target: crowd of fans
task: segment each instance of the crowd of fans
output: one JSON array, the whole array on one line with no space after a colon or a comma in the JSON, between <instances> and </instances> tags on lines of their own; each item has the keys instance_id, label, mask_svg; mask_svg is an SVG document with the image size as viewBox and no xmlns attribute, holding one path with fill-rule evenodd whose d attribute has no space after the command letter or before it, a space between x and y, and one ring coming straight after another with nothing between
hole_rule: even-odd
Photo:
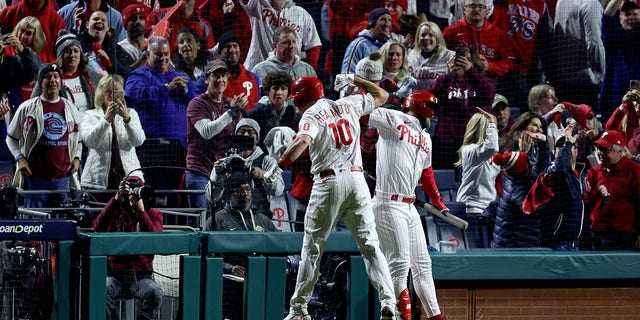
<instances>
[{"instance_id":1,"label":"crowd of fans","mask_svg":"<svg viewBox=\"0 0 640 320\"><path fill-rule=\"evenodd\" d=\"M639 131L640 75L640 3L634 0L459 0L437 1L378 0L365 3L342 1L242 0L238 1L182 0L177 2L129 0L81 0L69 3L46 0L15 0L0 11L0 46L2 51L0 89L7 148L2 148L1 159L16 161L15 183L26 190L103 189L117 189L123 179L133 174L158 189L212 189L209 197L195 193L173 204L210 209L209 219L224 205L224 175L240 170L248 171L259 214L270 215L269 198L282 195L282 178L265 182L265 174L296 130L300 114L288 96L292 82L306 75L320 78L330 98L351 93L330 90L337 74L353 74L374 82L390 93L385 107L400 110L406 97L417 89L431 91L439 101L429 130L433 143L433 168L457 170L462 180L457 200L466 203L467 214L488 216L494 224L491 247L548 247L567 250L594 248L628 249L640 246L640 159ZM308 169L303 157L294 167L292 193L303 211L310 191ZM375 128L363 127L363 155L368 176L375 177ZM62 194L25 195L24 206L48 206L66 200ZM139 169L158 164L185 168L184 177ZM236 169L229 157L238 157L243 163ZM237 143L249 145L238 151ZM251 137L243 142L236 135Z\"/></svg>"}]
</instances>

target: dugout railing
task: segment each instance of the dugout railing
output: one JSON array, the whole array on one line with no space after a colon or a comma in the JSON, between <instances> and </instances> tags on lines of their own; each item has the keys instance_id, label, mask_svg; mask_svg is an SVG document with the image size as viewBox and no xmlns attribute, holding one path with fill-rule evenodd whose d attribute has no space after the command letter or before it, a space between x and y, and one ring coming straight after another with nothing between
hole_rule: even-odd
<instances>
[{"instance_id":1,"label":"dugout railing","mask_svg":"<svg viewBox=\"0 0 640 320\"><path fill-rule=\"evenodd\" d=\"M287 256L299 254L302 242L302 233L263 233L235 232L174 232L152 233L92 233L80 234L76 242L65 241L60 243L58 277L58 303L55 311L58 319L72 319L71 315L76 311L62 309L80 307L63 296L73 296L72 289L62 282L72 280L65 272L64 266L72 264L72 252L77 250L77 257L84 256L87 262L83 270L87 280L88 292L84 295L85 307L81 314L81 319L104 319L105 309L105 284L107 256L122 254L167 254L190 253L180 259L180 318L185 319L222 319L222 288L223 258L219 255L251 253L247 261L248 273L245 278L244 319L282 319L286 304L285 288L287 263ZM572 287L607 286L614 287L639 286L640 251L583 252L460 250L455 253L433 253L433 270L437 286L472 289L486 287L528 287L532 284ZM335 232L330 236L325 252L344 252L349 254L348 302L348 319L377 319L376 301L374 292L369 284L363 261L349 232Z\"/></svg>"}]
</instances>

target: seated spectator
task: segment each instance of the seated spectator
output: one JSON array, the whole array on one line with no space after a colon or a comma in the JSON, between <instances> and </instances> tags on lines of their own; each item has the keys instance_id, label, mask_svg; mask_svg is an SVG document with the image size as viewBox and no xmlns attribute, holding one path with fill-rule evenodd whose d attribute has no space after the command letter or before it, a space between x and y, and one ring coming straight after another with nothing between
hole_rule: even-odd
<instances>
[{"instance_id":1,"label":"seated spectator","mask_svg":"<svg viewBox=\"0 0 640 320\"><path fill-rule=\"evenodd\" d=\"M101 76L88 67L88 59L82 50L81 43L74 34L61 30L60 35L56 41L56 47L57 65L62 72L62 83L60 96L67 98L77 107L81 117L83 116L85 111L94 108L94 89L98 82ZM41 94L41 88L35 87L32 96L37 96Z\"/></svg>"},{"instance_id":2,"label":"seated spectator","mask_svg":"<svg viewBox=\"0 0 640 320\"><path fill-rule=\"evenodd\" d=\"M208 219L206 230L219 231L246 231L269 232L277 232L277 229L269 217L262 214L255 213L252 209L252 189L250 185L250 178L246 173L240 172L234 172L227 177L224 182L224 205L222 209L216 212L214 217ZM243 314L243 284L232 280L225 280L223 290L224 292L223 317L233 319ZM244 277L246 273L246 257L242 255L224 256L224 272L239 277Z\"/></svg>"},{"instance_id":3,"label":"seated spectator","mask_svg":"<svg viewBox=\"0 0 640 320\"><path fill-rule=\"evenodd\" d=\"M110 6L109 1L105 0L78 0L65 5L57 11L64 21L67 30L73 30L78 33L80 33L88 27L85 24L96 11L100 11L104 12L108 22L108 25L111 26L113 38L115 42L123 40L126 38L126 31L123 26L123 19L121 12Z\"/></svg>"},{"instance_id":4,"label":"seated spectator","mask_svg":"<svg viewBox=\"0 0 640 320\"><path fill-rule=\"evenodd\" d=\"M540 216L541 222L541 239L540 246L550 248L556 251L577 251L580 247L579 239L582 233L588 230L583 230L585 216L582 190L586 190L582 183L588 177L584 164L577 163L578 149L577 139L578 135L574 135L574 126L570 125L565 128L566 135L559 138L555 145L553 163L539 179L543 179L543 183L548 186L551 192L548 202L536 203L535 214ZM530 192L536 192L535 186Z\"/></svg>"},{"instance_id":5,"label":"seated spectator","mask_svg":"<svg viewBox=\"0 0 640 320\"><path fill-rule=\"evenodd\" d=\"M182 27L178 32L176 46L176 50L173 55L175 68L176 71L181 71L187 74L194 83L203 73L204 68L207 63L208 58L208 54L206 50L202 45L200 40L194 30L188 27Z\"/></svg>"},{"instance_id":6,"label":"seated spectator","mask_svg":"<svg viewBox=\"0 0 640 320\"><path fill-rule=\"evenodd\" d=\"M296 31L292 28L288 26L283 26L278 28L274 32L272 45L274 54L269 56L267 59L255 65L252 70L262 82L268 73L274 71L285 71L289 73L294 80L304 76L317 76L313 67L299 58L298 53L298 49L296 35Z\"/></svg>"},{"instance_id":7,"label":"seated spectator","mask_svg":"<svg viewBox=\"0 0 640 320\"><path fill-rule=\"evenodd\" d=\"M511 110L508 99L500 94L496 93L492 105L491 113L496 117L496 121L499 136L505 135L510 129L514 122L513 118L511 116Z\"/></svg>"},{"instance_id":8,"label":"seated spectator","mask_svg":"<svg viewBox=\"0 0 640 320\"><path fill-rule=\"evenodd\" d=\"M410 75L407 63L407 55L406 48L401 43L392 40L384 44L379 51L382 56L383 68L383 77L391 79L397 84L397 88L390 92L390 96L386 104L390 104L394 106L396 110L401 109L404 100L408 95L410 93L417 90L418 84L416 79Z\"/></svg>"},{"instance_id":9,"label":"seated spectator","mask_svg":"<svg viewBox=\"0 0 640 320\"><path fill-rule=\"evenodd\" d=\"M292 103L287 101L292 80L289 73L282 71L275 71L267 74L263 83L263 92L265 97L247 112L247 117L257 121L263 134L259 138L259 146L264 148L264 139L267 133L273 128L279 126L285 126L297 131L297 126L298 116L295 107Z\"/></svg>"},{"instance_id":10,"label":"seated spectator","mask_svg":"<svg viewBox=\"0 0 640 320\"><path fill-rule=\"evenodd\" d=\"M146 23L145 16L149 11L148 7L142 4L126 6L123 12L123 22L125 26L127 37L117 43L119 47L118 51L122 51L125 53L117 56L125 59L124 65L128 66L130 70L134 69L146 62L144 51L147 39L144 37L145 23ZM128 74L124 76L126 78Z\"/></svg>"},{"instance_id":11,"label":"seated spectator","mask_svg":"<svg viewBox=\"0 0 640 320\"><path fill-rule=\"evenodd\" d=\"M358 62L369 55L373 51L377 50L385 43L390 40L392 24L392 20L390 12L384 8L375 8L369 12L367 29L360 32L354 40L347 47L342 63L341 74L351 74L355 73L355 68Z\"/></svg>"},{"instance_id":12,"label":"seated spectator","mask_svg":"<svg viewBox=\"0 0 640 320\"><path fill-rule=\"evenodd\" d=\"M41 88L42 95L25 101L19 106L12 119L7 131L6 143L16 162L16 172L13 181L16 186L25 190L70 190L71 185L77 185L77 181L71 182L71 177L79 170L81 153L81 140L79 132L79 118L77 109L73 103L59 95L62 84L61 77L62 72L61 68L54 64L43 64L39 71L37 88ZM68 195L65 191L61 193L36 193L24 195L24 206L28 208L38 208L47 207L47 201L51 201L55 205L68 201ZM34 124L42 130L27 130Z\"/></svg>"},{"instance_id":13,"label":"seated spectator","mask_svg":"<svg viewBox=\"0 0 640 320\"><path fill-rule=\"evenodd\" d=\"M250 184L252 192L251 197L252 206L256 211L269 217L272 217L270 206L269 198L282 195L284 188L284 182L281 174L271 177L271 180L267 179L267 173L272 171L277 165L276 160L265 153L262 149L257 146L258 138L260 134L260 128L257 122L252 119L245 118L239 121L236 126L235 134L249 136L253 138L253 142L249 149L245 150L240 150L238 154L238 159L242 161L238 168L232 163L234 156L229 156L222 160L216 161L214 168L211 172L210 180L214 183L213 194L212 199L216 199L218 203L225 191L223 187L226 180L230 173L237 171L243 171L248 174L251 179Z\"/></svg>"},{"instance_id":14,"label":"seated spectator","mask_svg":"<svg viewBox=\"0 0 640 320\"><path fill-rule=\"evenodd\" d=\"M140 165L135 148L144 142L145 136L137 113L134 109L128 108L124 99L124 81L120 75L110 75L101 79L96 89L96 108L87 111L80 128L81 135L85 146L89 148L88 156L83 167L81 182L82 188L101 189L117 189L124 176L136 176L143 179L143 173L139 171ZM99 201L104 199L97 197Z\"/></svg>"},{"instance_id":15,"label":"seated spectator","mask_svg":"<svg viewBox=\"0 0 640 320\"><path fill-rule=\"evenodd\" d=\"M466 212L470 217L475 219L470 219L470 230L469 235L471 244L482 244L477 247L488 247L488 243L481 242L491 235L493 226L489 223L493 223L495 214L495 203L497 199L496 181L501 169L490 160L498 151L498 131L495 125L498 121L494 115L478 108L478 112L473 115L467 124L462 145L458 151L459 159L454 165L462 168L461 181L457 194L456 201L465 203ZM485 232L486 237L482 237Z\"/></svg>"},{"instance_id":16,"label":"seated spectator","mask_svg":"<svg viewBox=\"0 0 640 320\"><path fill-rule=\"evenodd\" d=\"M640 248L640 190L640 165L634 162L625 156L625 140L622 134L614 130L609 130L604 132L600 138L595 143L598 149L598 156L601 163L588 171L585 205L590 209L591 226L594 250L627 250Z\"/></svg>"},{"instance_id":17,"label":"seated spectator","mask_svg":"<svg viewBox=\"0 0 640 320\"><path fill-rule=\"evenodd\" d=\"M429 90L436 95L442 107L437 114L438 121L433 138L434 157L433 162L434 168L453 168L453 164L458 159L456 150L462 143L467 121L477 110L477 106L486 111L490 111L495 93L495 84L487 77L482 75L472 61L470 52L465 50L464 55L451 60L447 64L447 75L441 74L431 85Z\"/></svg>"},{"instance_id":18,"label":"seated spectator","mask_svg":"<svg viewBox=\"0 0 640 320\"><path fill-rule=\"evenodd\" d=\"M125 76L129 73L129 67L125 58L125 51L117 50L116 42L108 32L109 28L108 21L105 13L101 11L95 11L89 18L86 24L87 28L78 34L78 38L82 44L83 51L87 56L89 63L88 67L103 77L110 73L116 73Z\"/></svg>"},{"instance_id":19,"label":"seated spectator","mask_svg":"<svg viewBox=\"0 0 640 320\"><path fill-rule=\"evenodd\" d=\"M508 134L500 139L500 150L506 150L493 156L493 162L501 167L504 172L501 183L503 191L499 201L491 244L491 248L511 248L540 247L540 218L538 214L531 214L525 215L522 208L522 203L537 177L546 170L549 164L549 152L546 131L546 123L538 114L527 112L518 117Z\"/></svg>"},{"instance_id":20,"label":"seated spectator","mask_svg":"<svg viewBox=\"0 0 640 320\"><path fill-rule=\"evenodd\" d=\"M301 58L305 60L314 69L318 67L318 59L320 55L321 47L321 42L320 37L316 29L316 25L311 15L302 7L297 5L292 1L243 0L239 2L242 7L250 18L252 30L252 38L244 65L248 69L253 70L257 64L268 59L273 43L271 40L280 26L295 26L297 30L294 35L295 37L295 43L299 46ZM296 79L304 75L297 76L292 75Z\"/></svg>"},{"instance_id":21,"label":"seated spectator","mask_svg":"<svg viewBox=\"0 0 640 320\"><path fill-rule=\"evenodd\" d=\"M206 78L207 90L190 101L187 110L187 145L185 183L186 188L192 190L204 190L209 181L208 175L214 168L215 163L225 157L231 146L229 138L234 132L235 125L242 117L241 111L247 102L246 98L243 93L232 98L226 97L223 93L227 87L228 71L225 63L220 60L215 60L207 64L204 74ZM188 196L190 208L208 208L209 202L204 194L192 194Z\"/></svg>"},{"instance_id":22,"label":"seated spectator","mask_svg":"<svg viewBox=\"0 0 640 320\"><path fill-rule=\"evenodd\" d=\"M416 39L414 48L409 51L408 58L408 67L411 74L418 82L418 90L426 90L434 82L438 75L447 73L447 62L454 58L455 52L448 49L439 27L434 22L425 21L420 24L416 31L415 39Z\"/></svg>"},{"instance_id":23,"label":"seated spectator","mask_svg":"<svg viewBox=\"0 0 640 320\"><path fill-rule=\"evenodd\" d=\"M34 43L34 34L36 30L30 27L29 23L33 23L40 31L39 35L43 36L42 30L37 19L30 17L26 17L20 21L19 25L14 29L12 33L7 33L0 35L0 74L2 75L0 79L0 93L9 99L8 103L14 108L31 97L24 96L24 92L31 93L40 67L40 59L35 51L28 47ZM44 42L39 44L43 46ZM30 35L26 34L30 31Z\"/></svg>"},{"instance_id":24,"label":"seated spectator","mask_svg":"<svg viewBox=\"0 0 640 320\"><path fill-rule=\"evenodd\" d=\"M156 36L162 37L168 40L170 47L170 51L174 51L177 43L177 35L176 30L180 30L182 27L187 26L191 28L197 33L199 38L203 40L204 47L208 50L213 48L215 44L212 27L207 21L200 17L195 9L195 0L181 0L171 7L153 10L147 17L146 22L146 30L145 34L149 34L150 38Z\"/></svg>"},{"instance_id":25,"label":"seated spectator","mask_svg":"<svg viewBox=\"0 0 640 320\"><path fill-rule=\"evenodd\" d=\"M42 63L51 63L55 62L55 41L51 41L57 38L59 30L66 29L65 23L58 13L55 11L54 6L51 0L19 0L0 12L0 25L11 26L17 26L20 20L28 16L32 16L38 19L44 31L46 40L45 45L42 51L38 53Z\"/></svg>"},{"instance_id":26,"label":"seated spectator","mask_svg":"<svg viewBox=\"0 0 640 320\"><path fill-rule=\"evenodd\" d=\"M106 287L106 319L119 319L119 299L123 296L132 296L141 301L140 308L136 308L137 315L135 319L155 319L158 315L164 296L162 288L153 279L153 263L154 255L122 255L108 257ZM144 194L136 194L135 189L144 187L144 182L138 177L130 176L121 181L115 195L110 200L93 222L93 229L97 232L161 232L163 228L163 215L159 210L150 207L150 199L144 198Z\"/></svg>"}]
</instances>

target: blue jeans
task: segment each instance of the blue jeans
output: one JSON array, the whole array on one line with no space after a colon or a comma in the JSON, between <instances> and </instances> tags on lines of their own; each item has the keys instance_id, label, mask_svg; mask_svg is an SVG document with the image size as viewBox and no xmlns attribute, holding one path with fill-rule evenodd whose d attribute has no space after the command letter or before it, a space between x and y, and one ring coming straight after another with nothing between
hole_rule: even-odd
<instances>
[{"instance_id":1,"label":"blue jeans","mask_svg":"<svg viewBox=\"0 0 640 320\"><path fill-rule=\"evenodd\" d=\"M204 208L207 212L209 208L209 201L204 193L204 189L209 181L209 178L205 176L200 174L190 173L186 173L185 178L185 188L188 190L199 190L203 193L198 193L188 194L188 203L190 208ZM192 220L190 217L189 221L189 225L193 225Z\"/></svg>"},{"instance_id":2,"label":"blue jeans","mask_svg":"<svg viewBox=\"0 0 640 320\"><path fill-rule=\"evenodd\" d=\"M47 203L54 207L56 207L69 200L70 178L68 177L54 179L50 178L43 178L30 176L25 176L25 190L65 190L68 192L58 193L24 194L24 204L25 208L42 208L47 207Z\"/></svg>"}]
</instances>

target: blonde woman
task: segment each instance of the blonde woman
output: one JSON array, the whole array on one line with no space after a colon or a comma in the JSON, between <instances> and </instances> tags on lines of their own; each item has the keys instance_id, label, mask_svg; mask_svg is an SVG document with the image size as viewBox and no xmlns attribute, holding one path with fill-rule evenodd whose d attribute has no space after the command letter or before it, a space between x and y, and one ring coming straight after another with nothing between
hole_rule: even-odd
<instances>
[{"instance_id":1,"label":"blonde woman","mask_svg":"<svg viewBox=\"0 0 640 320\"><path fill-rule=\"evenodd\" d=\"M100 80L96 89L95 108L87 111L82 123L80 130L85 146L89 148L88 156L81 177L81 184L82 188L103 189L116 189L123 178L129 174L142 178L142 171L132 171L141 167L135 149L143 143L146 138L137 113L134 109L128 108L124 99L124 79L118 75L108 75Z\"/></svg>"},{"instance_id":2,"label":"blonde woman","mask_svg":"<svg viewBox=\"0 0 640 320\"><path fill-rule=\"evenodd\" d=\"M414 48L408 54L408 69L411 75L417 80L418 86L417 90L427 90L439 74L447 74L447 62L455 57L455 52L446 48L446 44L440 29L434 22L427 21L420 24L416 31Z\"/></svg>"},{"instance_id":3,"label":"blonde woman","mask_svg":"<svg viewBox=\"0 0 640 320\"><path fill-rule=\"evenodd\" d=\"M473 115L467 124L462 145L458 151L459 159L454 166L462 168L462 175L461 184L458 190L456 201L465 203L466 211L470 218L475 217L484 217L484 224L481 219L469 219L471 229L469 233L470 241L470 247L488 247L489 241L488 236L492 233L487 228L493 224L487 223L493 220L493 213L488 209L492 203L497 200L495 181L500 172L500 167L494 164L491 159L498 151L498 134L496 117L478 107L478 112Z\"/></svg>"},{"instance_id":4,"label":"blonde woman","mask_svg":"<svg viewBox=\"0 0 640 320\"><path fill-rule=\"evenodd\" d=\"M45 34L41 25L38 19L32 16L27 16L18 22L6 42L12 44L13 54L20 57L24 61L30 61L33 66L32 70L33 74L33 80L21 87L23 100L28 100L31 96L32 91L36 84L36 79L37 72L40 67L41 61L38 55L44 48L46 41Z\"/></svg>"},{"instance_id":5,"label":"blonde woman","mask_svg":"<svg viewBox=\"0 0 640 320\"><path fill-rule=\"evenodd\" d=\"M402 43L392 40L384 44L379 50L382 56L383 66L383 77L392 79L397 83L398 88L389 99L391 103L395 97L398 107L402 106L403 101L408 95L410 93L417 90L417 80L409 74L407 60L407 51L405 47Z\"/></svg>"}]
</instances>

